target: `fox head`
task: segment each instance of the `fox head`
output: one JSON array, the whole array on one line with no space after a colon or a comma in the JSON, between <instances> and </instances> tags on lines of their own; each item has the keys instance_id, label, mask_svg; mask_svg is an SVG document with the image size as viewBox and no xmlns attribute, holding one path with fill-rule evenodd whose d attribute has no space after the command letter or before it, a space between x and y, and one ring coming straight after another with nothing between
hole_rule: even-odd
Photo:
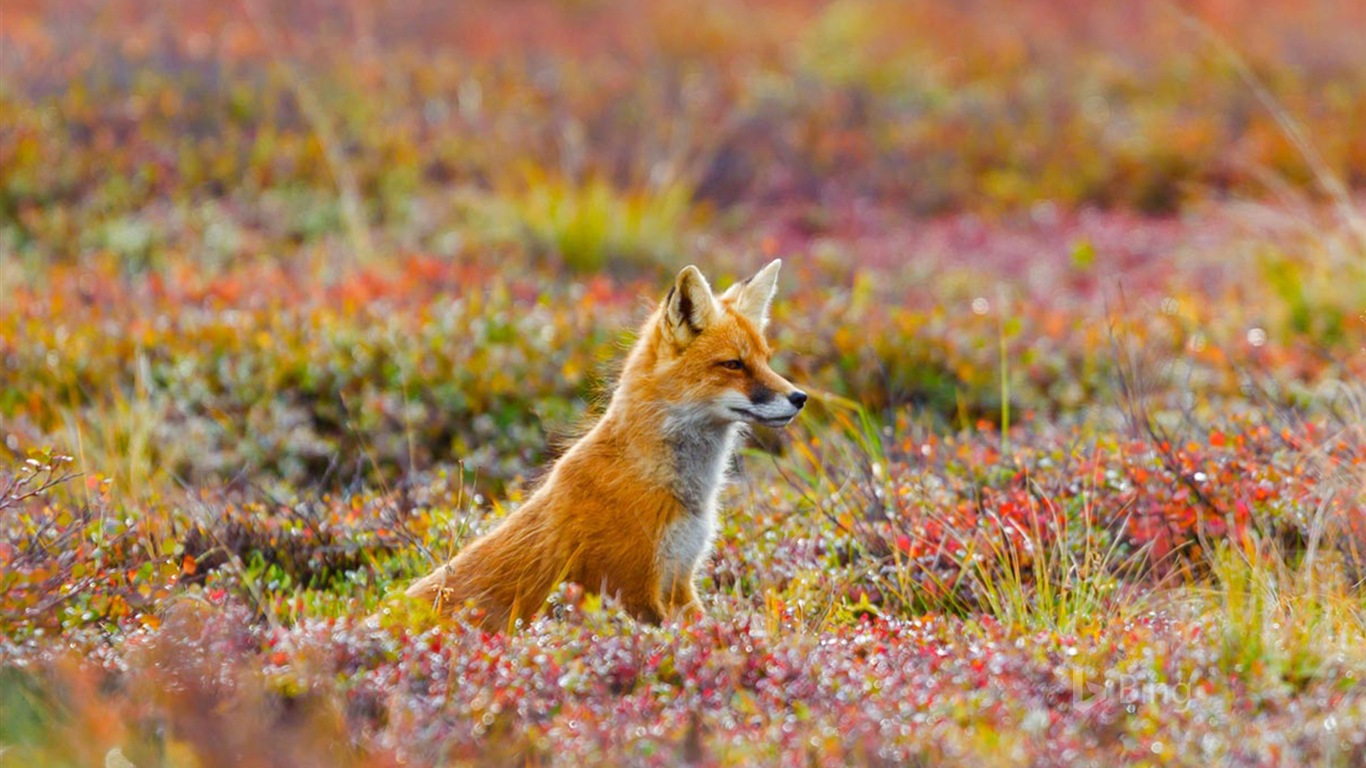
<instances>
[{"instance_id":1,"label":"fox head","mask_svg":"<svg viewBox=\"0 0 1366 768\"><path fill-rule=\"evenodd\" d=\"M737 283L717 297L697 267L687 266L677 275L675 283L647 324L645 337L651 349L639 361L652 385L650 398L675 411L684 411L690 417L725 423L745 423L782 426L790 422L804 406L808 396L768 366L772 351L763 335L775 290L781 261L776 259L747 280Z\"/></svg>"}]
</instances>

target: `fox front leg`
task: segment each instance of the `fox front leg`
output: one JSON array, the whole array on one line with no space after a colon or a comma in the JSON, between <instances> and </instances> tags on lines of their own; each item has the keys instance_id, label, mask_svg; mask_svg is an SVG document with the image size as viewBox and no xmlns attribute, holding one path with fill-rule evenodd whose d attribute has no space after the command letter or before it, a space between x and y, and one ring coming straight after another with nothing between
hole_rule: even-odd
<instances>
[{"instance_id":1,"label":"fox front leg","mask_svg":"<svg viewBox=\"0 0 1366 768\"><path fill-rule=\"evenodd\" d=\"M666 615L665 607L660 599L656 598L651 600L630 601L622 603L625 610L638 621L657 626L662 624Z\"/></svg>"},{"instance_id":2,"label":"fox front leg","mask_svg":"<svg viewBox=\"0 0 1366 768\"><path fill-rule=\"evenodd\" d=\"M687 578L679 580L673 584L668 602L669 611L671 615L687 619L694 619L700 617L702 613L702 607L691 575Z\"/></svg>"}]
</instances>

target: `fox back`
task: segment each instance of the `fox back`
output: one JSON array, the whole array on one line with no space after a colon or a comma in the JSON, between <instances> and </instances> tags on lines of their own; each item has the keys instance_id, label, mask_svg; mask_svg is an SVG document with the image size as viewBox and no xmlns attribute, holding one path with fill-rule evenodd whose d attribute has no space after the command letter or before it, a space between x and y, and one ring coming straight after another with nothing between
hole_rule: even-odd
<instances>
[{"instance_id":1,"label":"fox back","mask_svg":"<svg viewBox=\"0 0 1366 768\"><path fill-rule=\"evenodd\" d=\"M487 629L499 629L535 615L557 583L566 580L614 597L637 619L657 623L670 616L701 610L694 584L696 570L710 550L716 529L717 502L740 430L749 424L784 426L799 413L808 396L768 367L772 351L763 334L780 267L778 260L717 296L696 267L686 267L642 328L606 410L596 424L553 465L544 483L507 519L407 590L408 596L427 602L445 616L468 606Z\"/></svg>"}]
</instances>

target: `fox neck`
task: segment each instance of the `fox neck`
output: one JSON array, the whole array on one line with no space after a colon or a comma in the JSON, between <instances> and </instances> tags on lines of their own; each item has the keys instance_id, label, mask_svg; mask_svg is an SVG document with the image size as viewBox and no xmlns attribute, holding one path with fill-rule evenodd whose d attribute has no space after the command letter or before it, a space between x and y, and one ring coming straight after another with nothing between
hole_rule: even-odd
<instances>
[{"instance_id":1,"label":"fox neck","mask_svg":"<svg viewBox=\"0 0 1366 768\"><path fill-rule=\"evenodd\" d=\"M709 516L714 513L719 492L724 483L741 425L717 420L713 415L688 406L651 403L636 400L629 391L618 391L599 427L625 447L627 456L638 463L645 474L666 485L689 514ZM660 464L661 453L669 459L666 465Z\"/></svg>"},{"instance_id":2,"label":"fox neck","mask_svg":"<svg viewBox=\"0 0 1366 768\"><path fill-rule=\"evenodd\" d=\"M665 418L663 426L663 439L673 460L674 476L674 493L690 514L709 516L714 513L719 492L724 484L740 426L732 423L719 424L712 418L699 418L680 409L672 409Z\"/></svg>"},{"instance_id":3,"label":"fox neck","mask_svg":"<svg viewBox=\"0 0 1366 768\"><path fill-rule=\"evenodd\" d=\"M719 420L706 409L687 403L662 403L648 395L650 387L638 387L640 379L628 370L597 427L598 432L623 448L627 458L644 476L652 478L668 488L690 514L712 515L743 425Z\"/></svg>"},{"instance_id":4,"label":"fox neck","mask_svg":"<svg viewBox=\"0 0 1366 768\"><path fill-rule=\"evenodd\" d=\"M714 516L717 497L724 482L741 425L718 419L706 409L693 404L662 402L653 394L661 389L655 371L660 347L667 342L661 331L660 315L657 311L648 322L641 337L628 356L621 380L597 429L625 448L625 454L645 476L654 478L669 489L690 515Z\"/></svg>"}]
</instances>

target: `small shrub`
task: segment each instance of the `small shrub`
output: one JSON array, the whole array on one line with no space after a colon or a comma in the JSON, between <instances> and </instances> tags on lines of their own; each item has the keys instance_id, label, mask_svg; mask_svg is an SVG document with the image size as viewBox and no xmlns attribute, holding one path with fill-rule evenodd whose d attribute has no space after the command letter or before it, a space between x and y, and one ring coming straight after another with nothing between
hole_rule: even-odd
<instances>
[{"instance_id":1,"label":"small shrub","mask_svg":"<svg viewBox=\"0 0 1366 768\"><path fill-rule=\"evenodd\" d=\"M608 267L675 265L686 252L686 235L699 219L689 187L676 181L657 188L619 190L599 176L580 183L538 172L529 172L523 184L487 203L484 213L486 230L496 237L514 232L525 240L531 251L559 259L575 273L596 273Z\"/></svg>"}]
</instances>

